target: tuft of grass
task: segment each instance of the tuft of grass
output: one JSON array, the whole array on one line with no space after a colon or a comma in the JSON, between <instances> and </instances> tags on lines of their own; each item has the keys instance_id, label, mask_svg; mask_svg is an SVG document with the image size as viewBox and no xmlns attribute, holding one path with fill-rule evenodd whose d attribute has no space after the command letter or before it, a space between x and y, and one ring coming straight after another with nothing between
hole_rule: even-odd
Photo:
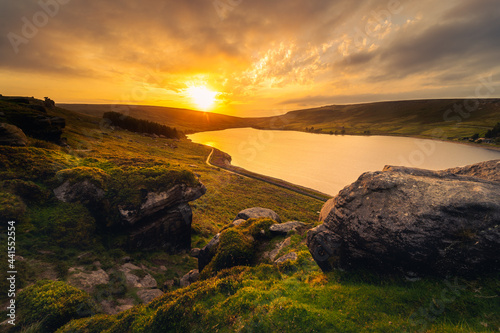
<instances>
[{"instance_id":1,"label":"tuft of grass","mask_svg":"<svg viewBox=\"0 0 500 333\"><path fill-rule=\"evenodd\" d=\"M41 327L38 332L53 332L60 327L72 319L85 317L96 313L97 309L96 304L91 300L91 296L80 290L58 281L39 281L34 285L26 288L18 294L20 322L18 323L22 326L35 324Z\"/></svg>"}]
</instances>

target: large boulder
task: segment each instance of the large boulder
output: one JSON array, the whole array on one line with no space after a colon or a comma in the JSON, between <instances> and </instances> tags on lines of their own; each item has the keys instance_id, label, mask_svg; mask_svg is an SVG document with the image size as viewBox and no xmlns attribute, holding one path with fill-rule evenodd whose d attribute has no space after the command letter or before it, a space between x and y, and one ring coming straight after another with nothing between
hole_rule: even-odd
<instances>
[{"instance_id":1,"label":"large boulder","mask_svg":"<svg viewBox=\"0 0 500 333\"><path fill-rule=\"evenodd\" d=\"M281 219L277 213L270 209L258 207L252 207L254 208L250 208L240 211L234 219L234 221L236 221L240 219L247 220L251 218L269 218L276 221L277 223L281 223Z\"/></svg>"},{"instance_id":2,"label":"large boulder","mask_svg":"<svg viewBox=\"0 0 500 333\"><path fill-rule=\"evenodd\" d=\"M367 172L351 185L343 189L339 194L324 205L320 217L323 224L309 231L307 241L310 252L323 271L329 271L335 268L347 269L366 268L384 272L391 271L415 272L419 274L464 275L500 270L498 254L500 250L500 159L465 167L439 171L387 166L380 172Z\"/></svg>"},{"instance_id":3,"label":"large boulder","mask_svg":"<svg viewBox=\"0 0 500 333\"><path fill-rule=\"evenodd\" d=\"M206 193L206 187L201 183L197 186L191 187L185 184L178 184L174 186L167 191L158 193L152 192L148 192L145 199L138 210L129 210L119 207L121 218L129 225L133 225L147 217L149 217L165 209L166 208L178 206L197 199Z\"/></svg>"},{"instance_id":4,"label":"large boulder","mask_svg":"<svg viewBox=\"0 0 500 333\"><path fill-rule=\"evenodd\" d=\"M205 186L200 183L195 186L189 186L185 184L180 184L173 186L168 192L149 192L144 201L138 209L132 210L119 209L121 217L125 227L129 230L129 246L132 248L145 250L162 249L172 253L176 253L184 251L189 251L191 247L191 234L192 212L189 202L197 199L203 195L206 191Z\"/></svg>"},{"instance_id":5,"label":"large boulder","mask_svg":"<svg viewBox=\"0 0 500 333\"><path fill-rule=\"evenodd\" d=\"M27 146L28 140L26 136L22 130L16 126L10 124L4 123L0 123L0 145L17 146Z\"/></svg>"}]
</instances>

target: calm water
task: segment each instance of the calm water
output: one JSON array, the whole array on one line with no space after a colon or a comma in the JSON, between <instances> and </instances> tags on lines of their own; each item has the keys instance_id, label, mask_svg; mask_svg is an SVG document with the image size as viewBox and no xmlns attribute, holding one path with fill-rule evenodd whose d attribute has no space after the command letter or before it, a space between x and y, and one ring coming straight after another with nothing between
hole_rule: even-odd
<instances>
[{"instance_id":1,"label":"calm water","mask_svg":"<svg viewBox=\"0 0 500 333\"><path fill-rule=\"evenodd\" d=\"M500 159L500 151L496 151L459 144L438 141L399 137L379 136L335 136L286 131L267 131L244 128L193 134L188 136L192 141L220 149L232 156L232 164L260 174L278 178L335 196L339 190L355 181L363 172L381 170L386 165L400 165L437 170L466 165L493 159Z\"/></svg>"}]
</instances>

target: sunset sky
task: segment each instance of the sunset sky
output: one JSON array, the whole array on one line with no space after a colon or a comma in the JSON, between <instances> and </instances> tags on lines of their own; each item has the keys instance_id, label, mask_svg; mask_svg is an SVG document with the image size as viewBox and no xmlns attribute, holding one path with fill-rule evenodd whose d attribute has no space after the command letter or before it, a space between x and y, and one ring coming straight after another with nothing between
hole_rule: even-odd
<instances>
[{"instance_id":1,"label":"sunset sky","mask_svg":"<svg viewBox=\"0 0 500 333\"><path fill-rule=\"evenodd\" d=\"M256 116L278 114L291 110L327 105L386 100L457 97L478 97L476 87L483 82L491 82L482 94L500 98L500 2L496 0L393 1L309 0L189 0L183 1L161 0L40 0L0 1L0 93L5 95L48 96L58 102L147 104L198 109L201 104L193 100L193 94L202 93L215 98L215 104L206 107L211 111L241 116Z\"/></svg>"}]
</instances>

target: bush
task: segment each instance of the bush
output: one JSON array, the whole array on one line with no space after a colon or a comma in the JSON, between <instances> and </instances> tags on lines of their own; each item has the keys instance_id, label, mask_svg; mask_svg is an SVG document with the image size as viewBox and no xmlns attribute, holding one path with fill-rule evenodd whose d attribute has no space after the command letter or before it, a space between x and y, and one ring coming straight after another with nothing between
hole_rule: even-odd
<instances>
[{"instance_id":1,"label":"bush","mask_svg":"<svg viewBox=\"0 0 500 333\"><path fill-rule=\"evenodd\" d=\"M31 147L0 147L0 174L0 178L4 179L19 178L27 180L38 180L41 182L45 182L56 174L57 171L74 166L78 163L78 159L73 156L57 151Z\"/></svg>"},{"instance_id":2,"label":"bush","mask_svg":"<svg viewBox=\"0 0 500 333\"><path fill-rule=\"evenodd\" d=\"M26 210L26 206L20 198L15 195L8 193L0 192L0 220L2 224L2 227L5 227L5 223L12 220L17 222L23 220Z\"/></svg>"},{"instance_id":3,"label":"bush","mask_svg":"<svg viewBox=\"0 0 500 333\"><path fill-rule=\"evenodd\" d=\"M20 292L18 296L20 320L20 325L31 325L39 322L41 326L40 332L53 332L60 327L73 319L87 317L97 312L97 306L88 294L61 281L48 281L40 281Z\"/></svg>"},{"instance_id":4,"label":"bush","mask_svg":"<svg viewBox=\"0 0 500 333\"><path fill-rule=\"evenodd\" d=\"M116 126L135 132L144 133L154 134L159 135L163 135L168 138L174 139L180 139L185 137L184 133L177 131L177 129L166 126L158 123L145 120L139 119L132 117L116 112L107 112L103 114L103 118L106 119Z\"/></svg>"},{"instance_id":5,"label":"bush","mask_svg":"<svg viewBox=\"0 0 500 333\"><path fill-rule=\"evenodd\" d=\"M39 203L49 197L49 193L41 188L33 182L20 179L12 179L10 180L6 180L0 183L0 187L11 193L15 194L22 198L25 201L31 203Z\"/></svg>"},{"instance_id":6,"label":"bush","mask_svg":"<svg viewBox=\"0 0 500 333\"><path fill-rule=\"evenodd\" d=\"M117 319L115 316L103 315L96 315L89 318L77 319L70 321L69 323L57 330L57 333L73 333L77 332L82 333L100 333L104 331L113 325L117 323Z\"/></svg>"}]
</instances>

